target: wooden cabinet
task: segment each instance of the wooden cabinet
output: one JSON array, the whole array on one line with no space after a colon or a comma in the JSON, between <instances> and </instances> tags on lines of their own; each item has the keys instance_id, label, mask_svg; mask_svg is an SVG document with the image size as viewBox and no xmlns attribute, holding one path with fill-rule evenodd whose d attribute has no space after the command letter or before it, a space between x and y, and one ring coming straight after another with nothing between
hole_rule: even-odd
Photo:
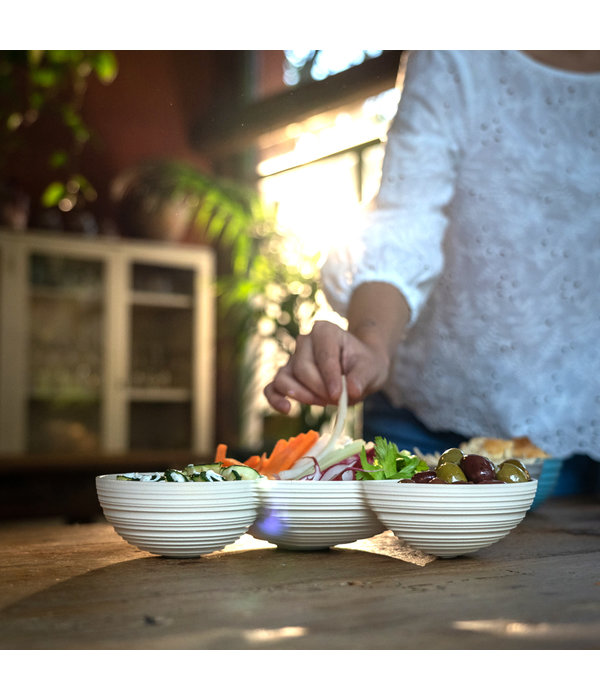
<instances>
[{"instance_id":1,"label":"wooden cabinet","mask_svg":"<svg viewBox=\"0 0 600 700\"><path fill-rule=\"evenodd\" d=\"M188 450L203 455L213 450L215 321L214 298L214 253L210 248L100 238L88 239L42 233L13 233L0 230L0 454L119 453L135 450Z\"/></svg>"}]
</instances>

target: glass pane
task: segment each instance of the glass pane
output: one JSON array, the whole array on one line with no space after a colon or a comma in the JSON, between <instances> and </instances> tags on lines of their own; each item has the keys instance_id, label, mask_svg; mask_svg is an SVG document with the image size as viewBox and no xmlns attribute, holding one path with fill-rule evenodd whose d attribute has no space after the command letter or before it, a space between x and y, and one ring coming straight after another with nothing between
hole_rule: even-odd
<instances>
[{"instance_id":1,"label":"glass pane","mask_svg":"<svg viewBox=\"0 0 600 700\"><path fill-rule=\"evenodd\" d=\"M68 400L62 401L58 398L46 401L31 400L29 404L27 432L28 440L27 450L31 452L97 452L100 448L100 405L98 401L76 401Z\"/></svg>"},{"instance_id":2,"label":"glass pane","mask_svg":"<svg viewBox=\"0 0 600 700\"><path fill-rule=\"evenodd\" d=\"M187 403L172 403L160 402L154 403L132 402L130 406L130 449L189 449L191 442L191 405Z\"/></svg>"},{"instance_id":3,"label":"glass pane","mask_svg":"<svg viewBox=\"0 0 600 700\"><path fill-rule=\"evenodd\" d=\"M301 166L322 158L378 141L384 141L391 121L396 111L400 94L399 90L394 88L362 101L358 101L341 108L324 112L263 135L258 140L258 158L257 173L261 176L271 175L290 168Z\"/></svg>"},{"instance_id":4,"label":"glass pane","mask_svg":"<svg viewBox=\"0 0 600 700\"><path fill-rule=\"evenodd\" d=\"M165 308L146 306L133 306L131 322L131 385L135 387L154 388L166 387L173 388L191 388L192 348L192 309Z\"/></svg>"},{"instance_id":5,"label":"glass pane","mask_svg":"<svg viewBox=\"0 0 600 700\"><path fill-rule=\"evenodd\" d=\"M138 264L133 264L133 290L138 291L172 294L183 294L192 295L194 288L194 274L193 270L173 268L168 268L154 265Z\"/></svg>"},{"instance_id":6,"label":"glass pane","mask_svg":"<svg viewBox=\"0 0 600 700\"><path fill-rule=\"evenodd\" d=\"M101 293L103 278L103 264L97 261L57 256L34 254L30 260L30 284L34 287L68 290L72 292L86 290Z\"/></svg>"},{"instance_id":7,"label":"glass pane","mask_svg":"<svg viewBox=\"0 0 600 700\"><path fill-rule=\"evenodd\" d=\"M93 451L99 449L100 435L100 405L103 363L103 343L104 311L101 293L104 274L103 263L92 260L81 260L55 256L34 255L30 259L30 279L29 370L28 450L33 451Z\"/></svg>"},{"instance_id":8,"label":"glass pane","mask_svg":"<svg viewBox=\"0 0 600 700\"><path fill-rule=\"evenodd\" d=\"M325 252L341 238L347 236L348 228L356 214L358 206L358 183L357 172L358 158L356 153L346 153L264 178L259 182L261 198L269 206L277 206L277 221L280 229L289 235L290 255L294 253L294 247L298 247L304 254L310 256Z\"/></svg>"},{"instance_id":9,"label":"glass pane","mask_svg":"<svg viewBox=\"0 0 600 700\"><path fill-rule=\"evenodd\" d=\"M369 59L381 55L382 50L342 49L324 49L320 50L285 50L284 73L284 80L287 85L296 85L302 83L307 83L317 80L322 80L329 76L340 73Z\"/></svg>"},{"instance_id":10,"label":"glass pane","mask_svg":"<svg viewBox=\"0 0 600 700\"><path fill-rule=\"evenodd\" d=\"M327 50L267 50L253 51L252 62L254 90L256 99L261 99L287 91L293 86L314 82L339 73L381 54L382 50L356 50L331 49Z\"/></svg>"}]
</instances>

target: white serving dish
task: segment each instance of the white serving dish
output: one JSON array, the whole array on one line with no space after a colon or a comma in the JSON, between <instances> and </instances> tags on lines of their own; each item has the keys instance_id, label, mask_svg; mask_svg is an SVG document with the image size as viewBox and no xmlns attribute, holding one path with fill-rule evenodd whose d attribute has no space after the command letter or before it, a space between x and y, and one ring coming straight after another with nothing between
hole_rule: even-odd
<instances>
[{"instance_id":1,"label":"white serving dish","mask_svg":"<svg viewBox=\"0 0 600 700\"><path fill-rule=\"evenodd\" d=\"M106 519L123 539L141 550L166 557L189 558L217 551L239 539L256 519L258 502L255 481L207 482L159 482L118 480L116 474L97 476L96 483L98 498Z\"/></svg>"},{"instance_id":2,"label":"white serving dish","mask_svg":"<svg viewBox=\"0 0 600 700\"><path fill-rule=\"evenodd\" d=\"M371 537L383 531L382 525L367 506L360 481L295 481L261 480L257 485L259 500L259 510L257 520L249 530L250 535L274 544L283 549L304 550L318 550Z\"/></svg>"},{"instance_id":3,"label":"white serving dish","mask_svg":"<svg viewBox=\"0 0 600 700\"><path fill-rule=\"evenodd\" d=\"M382 524L398 537L417 549L439 557L448 558L469 554L498 542L522 521L534 500L538 481L504 484L451 484L407 483L383 481L361 481L367 502Z\"/></svg>"}]
</instances>

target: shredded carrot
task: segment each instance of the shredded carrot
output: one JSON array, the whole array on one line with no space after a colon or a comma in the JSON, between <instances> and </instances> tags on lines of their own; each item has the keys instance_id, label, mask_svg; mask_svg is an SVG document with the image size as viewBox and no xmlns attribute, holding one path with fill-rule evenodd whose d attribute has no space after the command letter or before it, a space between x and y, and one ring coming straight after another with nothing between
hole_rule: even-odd
<instances>
[{"instance_id":1,"label":"shredded carrot","mask_svg":"<svg viewBox=\"0 0 600 700\"><path fill-rule=\"evenodd\" d=\"M257 455L254 455L249 458L245 461L245 465L252 468L256 468L261 462L261 457Z\"/></svg>"},{"instance_id":2,"label":"shredded carrot","mask_svg":"<svg viewBox=\"0 0 600 700\"><path fill-rule=\"evenodd\" d=\"M279 454L283 452L286 448L288 444L288 441L283 439L279 439L271 452L270 456L263 461L263 467L268 469L271 464L279 457Z\"/></svg>"},{"instance_id":3,"label":"shredded carrot","mask_svg":"<svg viewBox=\"0 0 600 700\"><path fill-rule=\"evenodd\" d=\"M224 444L219 444L217 447L214 459L215 463L221 463L225 467L236 465L243 465L242 462L234 458L228 458L226 454L227 452L227 446Z\"/></svg>"},{"instance_id":4,"label":"shredded carrot","mask_svg":"<svg viewBox=\"0 0 600 700\"><path fill-rule=\"evenodd\" d=\"M279 440L276 444L270 456L261 466L261 473L265 475L270 476L291 468L297 460L305 454L316 442L319 436L317 431L311 430L306 433L302 433L287 440Z\"/></svg>"},{"instance_id":5,"label":"shredded carrot","mask_svg":"<svg viewBox=\"0 0 600 700\"><path fill-rule=\"evenodd\" d=\"M287 440L283 439L278 440L269 456L263 452L261 456L255 455L243 462L227 456L227 445L219 444L216 449L214 461L220 463L224 466L245 465L253 468L263 475L271 476L288 469L314 445L319 437L318 431L310 430L305 433L301 433Z\"/></svg>"}]
</instances>

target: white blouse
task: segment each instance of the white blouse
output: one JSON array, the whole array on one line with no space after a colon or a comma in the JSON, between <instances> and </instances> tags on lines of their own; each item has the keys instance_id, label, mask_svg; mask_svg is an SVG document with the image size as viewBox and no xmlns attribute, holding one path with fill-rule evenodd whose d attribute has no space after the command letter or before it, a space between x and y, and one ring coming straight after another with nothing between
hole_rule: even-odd
<instances>
[{"instance_id":1,"label":"white blouse","mask_svg":"<svg viewBox=\"0 0 600 700\"><path fill-rule=\"evenodd\" d=\"M390 382L386 389L393 403L411 408L429 428L505 438L524 435L558 458L581 452L600 460L600 73L574 73L548 67L517 51L423 51L410 55L399 109L389 133L379 195L356 236L349 236L347 247L331 252L322 272L324 289L333 308L344 316L352 290L365 281L385 281L400 288L413 313L405 341L398 347Z\"/></svg>"}]
</instances>

